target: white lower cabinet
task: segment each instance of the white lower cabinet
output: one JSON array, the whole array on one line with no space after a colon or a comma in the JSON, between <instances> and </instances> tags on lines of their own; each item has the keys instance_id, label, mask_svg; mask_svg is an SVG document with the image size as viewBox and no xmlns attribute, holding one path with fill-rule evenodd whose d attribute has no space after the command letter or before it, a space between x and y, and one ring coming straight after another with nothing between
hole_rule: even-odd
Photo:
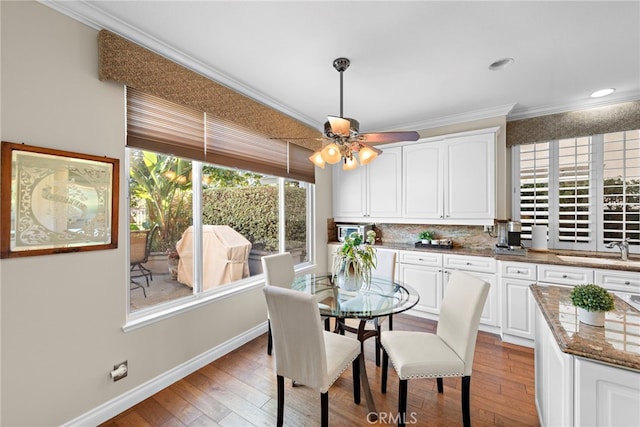
<instances>
[{"instance_id":1,"label":"white lower cabinet","mask_svg":"<svg viewBox=\"0 0 640 427\"><path fill-rule=\"evenodd\" d=\"M575 362L575 425L580 426L640 426L640 373L613 367L576 357Z\"/></svg>"},{"instance_id":2,"label":"white lower cabinet","mask_svg":"<svg viewBox=\"0 0 640 427\"><path fill-rule=\"evenodd\" d=\"M535 375L535 389L536 403L541 426L545 427L566 426L588 426L607 427L640 426L640 372L620 368L564 353L560 349L553 334L540 310L536 306Z\"/></svg>"},{"instance_id":3,"label":"white lower cabinet","mask_svg":"<svg viewBox=\"0 0 640 427\"><path fill-rule=\"evenodd\" d=\"M573 426L573 356L564 353L559 349L554 336L547 324L542 312L536 307L536 333L534 357L535 362L535 390L536 402L540 423L543 427L568 426Z\"/></svg>"},{"instance_id":4,"label":"white lower cabinet","mask_svg":"<svg viewBox=\"0 0 640 427\"><path fill-rule=\"evenodd\" d=\"M399 280L417 290L421 299L411 313L419 316L437 320L440 310L442 300L446 291L446 285L449 275L455 270L463 270L490 283L490 291L481 316L481 329L496 333L499 329L499 298L495 276L495 259L487 257L466 256L417 251L399 251Z\"/></svg>"},{"instance_id":5,"label":"white lower cabinet","mask_svg":"<svg viewBox=\"0 0 640 427\"><path fill-rule=\"evenodd\" d=\"M500 287L502 295L501 314L501 323L502 337L504 341L529 347L534 347L535 331L535 301L529 288L531 284L535 283L537 278L536 265L529 263L507 262L501 261L499 266L500 276Z\"/></svg>"},{"instance_id":6,"label":"white lower cabinet","mask_svg":"<svg viewBox=\"0 0 640 427\"><path fill-rule=\"evenodd\" d=\"M420 299L417 305L411 310L413 314L417 311L427 314L425 317L436 319L439 313L442 299L442 254L416 251L399 251L399 256L398 275L400 283L407 284L419 292Z\"/></svg>"}]
</instances>

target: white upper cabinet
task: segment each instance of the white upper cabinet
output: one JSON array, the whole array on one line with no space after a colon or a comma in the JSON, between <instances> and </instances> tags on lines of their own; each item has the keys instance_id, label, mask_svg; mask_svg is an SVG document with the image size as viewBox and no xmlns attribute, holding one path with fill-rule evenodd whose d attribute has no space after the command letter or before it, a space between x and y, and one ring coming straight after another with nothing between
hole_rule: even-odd
<instances>
[{"instance_id":1,"label":"white upper cabinet","mask_svg":"<svg viewBox=\"0 0 640 427\"><path fill-rule=\"evenodd\" d=\"M333 169L333 216L338 221L386 221L400 223L412 223L429 221L429 223L478 225L493 224L496 210L495 183L496 128L423 139L413 143L400 143L381 148L384 152L368 165L351 171L343 171L338 163Z\"/></svg>"},{"instance_id":2,"label":"white upper cabinet","mask_svg":"<svg viewBox=\"0 0 640 427\"><path fill-rule=\"evenodd\" d=\"M442 143L437 142L405 146L403 150L403 208L402 213L404 218L442 218L444 210L444 176L442 168L445 164L442 160L445 151Z\"/></svg>"},{"instance_id":3,"label":"white upper cabinet","mask_svg":"<svg viewBox=\"0 0 640 427\"><path fill-rule=\"evenodd\" d=\"M404 187L403 202L403 218L435 221L443 223L476 224L492 223L495 216L495 131L470 135L453 136L442 139L431 138L419 141L415 144L404 147L403 182Z\"/></svg>"},{"instance_id":4,"label":"white upper cabinet","mask_svg":"<svg viewBox=\"0 0 640 427\"><path fill-rule=\"evenodd\" d=\"M357 221L370 218L396 218L401 216L401 181L402 159L402 147L394 147L390 148L382 148L383 153L366 166L348 171L343 170L340 164L335 165L333 171L333 213L335 219Z\"/></svg>"}]
</instances>

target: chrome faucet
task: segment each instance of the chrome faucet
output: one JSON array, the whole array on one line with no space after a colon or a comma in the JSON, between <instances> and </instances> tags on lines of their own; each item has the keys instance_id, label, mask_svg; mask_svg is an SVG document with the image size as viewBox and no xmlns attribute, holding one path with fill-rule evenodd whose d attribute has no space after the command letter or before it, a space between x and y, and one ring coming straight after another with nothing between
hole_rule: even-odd
<instances>
[{"instance_id":1,"label":"chrome faucet","mask_svg":"<svg viewBox=\"0 0 640 427\"><path fill-rule=\"evenodd\" d=\"M626 261L628 260L629 246L629 238L625 238L624 240L611 242L605 245L606 248L612 248L616 246L620 249L621 253L621 260Z\"/></svg>"}]
</instances>

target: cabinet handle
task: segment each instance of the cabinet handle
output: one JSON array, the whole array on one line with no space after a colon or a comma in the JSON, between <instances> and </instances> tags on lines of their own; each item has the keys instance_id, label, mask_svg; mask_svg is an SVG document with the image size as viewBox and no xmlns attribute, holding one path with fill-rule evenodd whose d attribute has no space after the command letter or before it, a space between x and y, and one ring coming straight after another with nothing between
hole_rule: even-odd
<instances>
[{"instance_id":1,"label":"cabinet handle","mask_svg":"<svg viewBox=\"0 0 640 427\"><path fill-rule=\"evenodd\" d=\"M521 274L523 273L519 270L516 270L516 274Z\"/></svg>"},{"instance_id":2,"label":"cabinet handle","mask_svg":"<svg viewBox=\"0 0 640 427\"><path fill-rule=\"evenodd\" d=\"M565 274L561 277L565 278L569 277Z\"/></svg>"},{"instance_id":3,"label":"cabinet handle","mask_svg":"<svg viewBox=\"0 0 640 427\"><path fill-rule=\"evenodd\" d=\"M630 285L631 284L630 281L625 281L624 284L626 285Z\"/></svg>"},{"instance_id":4,"label":"cabinet handle","mask_svg":"<svg viewBox=\"0 0 640 427\"><path fill-rule=\"evenodd\" d=\"M467 264L468 266L472 264L470 262L466 262L466 266Z\"/></svg>"}]
</instances>

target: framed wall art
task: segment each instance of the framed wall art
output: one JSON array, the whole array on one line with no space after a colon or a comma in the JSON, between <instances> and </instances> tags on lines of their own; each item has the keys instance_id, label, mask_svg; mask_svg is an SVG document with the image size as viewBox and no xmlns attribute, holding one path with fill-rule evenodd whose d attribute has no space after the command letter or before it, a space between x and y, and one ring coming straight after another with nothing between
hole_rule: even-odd
<instances>
[{"instance_id":1,"label":"framed wall art","mask_svg":"<svg viewBox=\"0 0 640 427\"><path fill-rule=\"evenodd\" d=\"M117 248L119 185L119 160L110 158L50 149L3 141L1 148L0 203L0 258L19 257Z\"/></svg>"}]
</instances>

